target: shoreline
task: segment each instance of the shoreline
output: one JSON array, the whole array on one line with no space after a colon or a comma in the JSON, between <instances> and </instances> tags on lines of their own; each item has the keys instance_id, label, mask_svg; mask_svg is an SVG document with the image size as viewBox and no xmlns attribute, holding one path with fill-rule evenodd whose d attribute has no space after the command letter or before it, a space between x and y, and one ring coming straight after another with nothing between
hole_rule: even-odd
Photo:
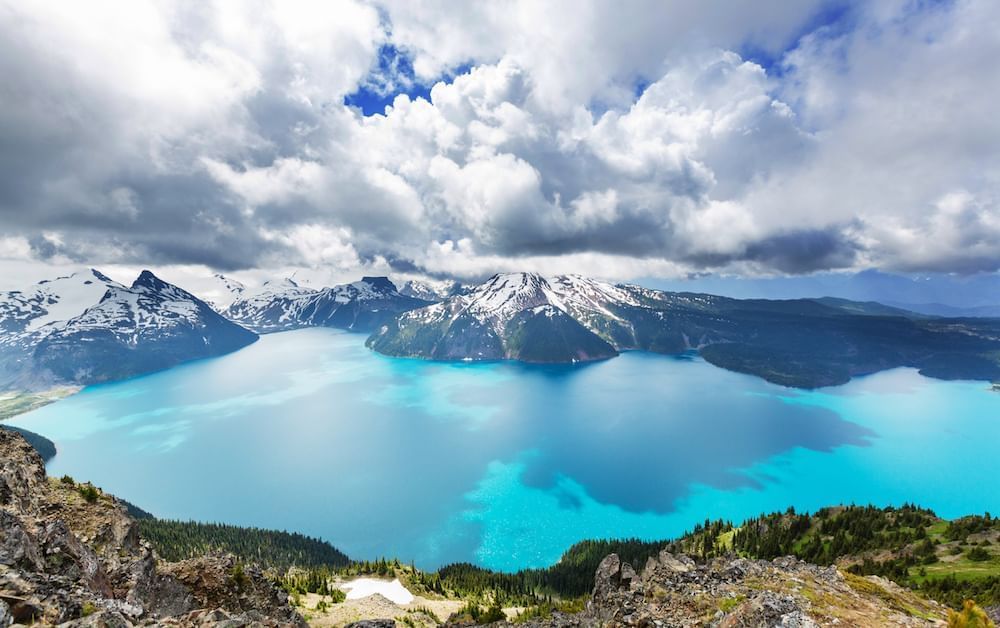
<instances>
[{"instance_id":1,"label":"shoreline","mask_svg":"<svg viewBox=\"0 0 1000 628\"><path fill-rule=\"evenodd\" d=\"M82 390L84 386L67 385L63 386L56 386L42 391L7 391L0 394L0 422L22 415L73 395Z\"/></svg>"}]
</instances>

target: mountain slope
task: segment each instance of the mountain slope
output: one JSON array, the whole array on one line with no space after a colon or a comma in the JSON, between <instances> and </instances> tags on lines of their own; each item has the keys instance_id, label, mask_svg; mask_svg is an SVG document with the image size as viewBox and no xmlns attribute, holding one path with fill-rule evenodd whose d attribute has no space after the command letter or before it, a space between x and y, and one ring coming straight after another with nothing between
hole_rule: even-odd
<instances>
[{"instance_id":1,"label":"mountain slope","mask_svg":"<svg viewBox=\"0 0 1000 628\"><path fill-rule=\"evenodd\" d=\"M401 294L387 277L363 277L360 281L324 289L314 296L303 308L301 314L302 320L311 326L321 326L363 331L369 331L376 328L400 313L428 305L428 301Z\"/></svg>"},{"instance_id":2,"label":"mountain slope","mask_svg":"<svg viewBox=\"0 0 1000 628\"><path fill-rule=\"evenodd\" d=\"M50 322L33 331L5 335L7 350L4 354L4 384L29 388L38 383L50 384L54 383L83 385L122 378L170 367L184 361L223 354L242 347L256 340L255 334L225 319L205 303L184 290L163 281L144 270L129 288L111 282L97 302L67 320Z\"/></svg>"},{"instance_id":3,"label":"mountain slope","mask_svg":"<svg viewBox=\"0 0 1000 628\"><path fill-rule=\"evenodd\" d=\"M37 333L47 326L62 322L81 314L84 310L98 302L110 288L124 287L93 268L66 276L40 282L23 291L14 291L0 294L0 344L14 344L25 340L25 336Z\"/></svg>"},{"instance_id":4,"label":"mountain slope","mask_svg":"<svg viewBox=\"0 0 1000 628\"><path fill-rule=\"evenodd\" d=\"M530 273L497 274L466 294L458 295L436 304L406 313L383 325L368 339L368 346L382 353L438 359L472 359L479 360L516 359L533 362L566 362L601 359L617 355L615 347L569 315L563 296L542 276ZM581 300L579 309L590 311Z\"/></svg>"},{"instance_id":5,"label":"mountain slope","mask_svg":"<svg viewBox=\"0 0 1000 628\"><path fill-rule=\"evenodd\" d=\"M232 278L215 272L212 277L212 282L209 286L198 292L198 296L214 308L217 312L222 313L235 301L243 296L248 290L247 286L241 282Z\"/></svg>"}]
</instances>

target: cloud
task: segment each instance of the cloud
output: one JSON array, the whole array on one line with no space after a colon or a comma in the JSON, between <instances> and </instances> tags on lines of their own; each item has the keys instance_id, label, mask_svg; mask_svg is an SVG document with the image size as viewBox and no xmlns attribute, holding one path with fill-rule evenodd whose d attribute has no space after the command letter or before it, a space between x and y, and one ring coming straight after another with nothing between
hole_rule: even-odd
<instances>
[{"instance_id":1,"label":"cloud","mask_svg":"<svg viewBox=\"0 0 1000 628\"><path fill-rule=\"evenodd\" d=\"M797 273L846 268L980 272L1000 268L1000 153L1000 126L990 94L1000 93L1000 76L991 69L1000 48L1000 8L990 2L844 4L845 10L831 13L831 2L585 2L420 3L396 2L213 2L177 6L139 0L125 5L44 2L0 4L0 222L0 257L126 265L183 265L228 270L324 266L338 273L353 265L475 277L497 270L589 269L609 279L696 272ZM381 100L404 90L375 116L343 104L367 93Z\"/></svg>"}]
</instances>

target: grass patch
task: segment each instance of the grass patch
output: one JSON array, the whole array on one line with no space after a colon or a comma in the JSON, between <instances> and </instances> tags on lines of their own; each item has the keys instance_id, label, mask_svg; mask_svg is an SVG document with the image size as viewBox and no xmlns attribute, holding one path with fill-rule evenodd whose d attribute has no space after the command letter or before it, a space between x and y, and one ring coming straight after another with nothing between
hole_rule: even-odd
<instances>
[{"instance_id":1,"label":"grass patch","mask_svg":"<svg viewBox=\"0 0 1000 628\"><path fill-rule=\"evenodd\" d=\"M881 586L862 576L855 575L848 572L843 572L844 579L852 589L861 593L878 596L884 599L891 595Z\"/></svg>"},{"instance_id":2,"label":"grass patch","mask_svg":"<svg viewBox=\"0 0 1000 628\"><path fill-rule=\"evenodd\" d=\"M727 551L732 551L733 547L733 540L736 533L736 528L727 532L720 534L717 538L717 544L722 548Z\"/></svg>"},{"instance_id":3,"label":"grass patch","mask_svg":"<svg viewBox=\"0 0 1000 628\"><path fill-rule=\"evenodd\" d=\"M742 595L739 595L735 597L727 597L719 601L718 606L719 610L725 613L729 613L739 606L742 602L746 600L746 596Z\"/></svg>"}]
</instances>

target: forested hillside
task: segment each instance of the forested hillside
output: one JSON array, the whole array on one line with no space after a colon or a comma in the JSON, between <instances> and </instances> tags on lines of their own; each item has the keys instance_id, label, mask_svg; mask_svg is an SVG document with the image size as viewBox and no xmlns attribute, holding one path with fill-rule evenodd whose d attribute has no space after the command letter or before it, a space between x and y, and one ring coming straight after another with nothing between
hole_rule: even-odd
<instances>
[{"instance_id":1,"label":"forested hillside","mask_svg":"<svg viewBox=\"0 0 1000 628\"><path fill-rule=\"evenodd\" d=\"M583 541L573 546L552 567L508 573L496 572L467 563L452 564L432 572L422 572L397 560L354 562L327 542L297 534L224 525L141 519L141 532L167 560L179 560L217 550L231 552L244 561L256 562L282 573L296 566L295 582L312 591L307 584L325 582L329 574L399 576L411 587L435 594L509 606L532 606L558 600L572 600L591 593L596 567L612 552L639 570L663 549L703 561L733 555L760 560L791 555L816 565L835 565L855 575L880 575L958 609L967 598L986 606L1000 605L1000 521L987 514L945 521L929 510L910 505L884 508L851 506L824 508L811 515L790 510L751 518L738 525L722 520L707 520L676 540L646 541L636 539Z\"/></svg>"},{"instance_id":2,"label":"forested hillside","mask_svg":"<svg viewBox=\"0 0 1000 628\"><path fill-rule=\"evenodd\" d=\"M257 563L279 571L284 571L291 567L343 567L349 563L348 557L327 542L295 533L218 524L212 524L143 518L139 520L141 535L151 543L162 557L171 561L178 561L216 551L232 553L240 560Z\"/></svg>"}]
</instances>

